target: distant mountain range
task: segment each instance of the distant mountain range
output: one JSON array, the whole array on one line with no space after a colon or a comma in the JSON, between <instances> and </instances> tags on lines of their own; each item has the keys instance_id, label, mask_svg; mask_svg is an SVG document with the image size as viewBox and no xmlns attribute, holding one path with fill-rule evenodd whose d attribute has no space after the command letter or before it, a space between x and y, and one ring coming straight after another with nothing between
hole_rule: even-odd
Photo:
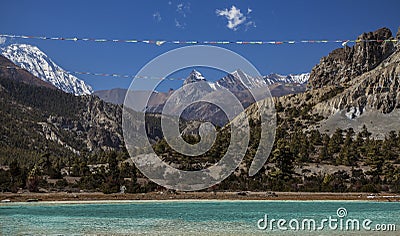
<instances>
[{"instance_id":1,"label":"distant mountain range","mask_svg":"<svg viewBox=\"0 0 400 236\"><path fill-rule=\"evenodd\" d=\"M52 61L48 56L37 47L35 46L24 44L13 44L1 49L1 54L10 60L15 64L26 70L35 76L51 84L65 92L70 93L77 95L85 95L90 94L93 92L92 88L83 81L72 75L68 73L63 69Z\"/></svg>"},{"instance_id":2,"label":"distant mountain range","mask_svg":"<svg viewBox=\"0 0 400 236\"><path fill-rule=\"evenodd\" d=\"M297 75L289 75L285 76L277 74L271 74L267 76L257 77L250 76L239 69L214 82L208 81L198 70L193 70L184 81L182 85L203 81L204 83L203 89L210 92L225 88L232 92L239 100L245 108L254 102L253 96L249 93L249 89L266 87L268 86L272 96L278 97L290 94L300 93L305 91L307 81L309 77L309 73ZM182 117L189 120L207 120L221 126L226 125L227 119L220 109L210 104L198 104L182 114ZM148 101L147 111L153 113L161 113L165 103L174 92L173 90L166 92L154 92ZM97 91L93 94L99 96L102 100L116 104L123 104L127 89L117 89ZM197 97L201 97L197 90L194 90L185 96Z\"/></svg>"},{"instance_id":3,"label":"distant mountain range","mask_svg":"<svg viewBox=\"0 0 400 236\"><path fill-rule=\"evenodd\" d=\"M214 90L223 87L233 92L245 91L248 88L254 88L267 85L269 88L272 96L277 97L289 94L301 93L305 91L307 82L310 75L309 73L284 75L273 73L266 76L258 77L252 77L239 70L233 72L228 74L224 77L214 82L208 81L206 79L199 71L193 70L184 81L183 85L199 81L207 81L210 89ZM107 90L99 90L94 92L93 94L108 102L116 104L123 104L127 89L118 88ZM157 106L165 101L160 101L161 98L166 99L173 91L172 89L171 91L162 93L152 97L151 103Z\"/></svg>"},{"instance_id":4,"label":"distant mountain range","mask_svg":"<svg viewBox=\"0 0 400 236\"><path fill-rule=\"evenodd\" d=\"M267 84L270 85L277 83L294 84L305 84L308 82L310 75L310 73L295 74L283 75L273 73L263 77L264 81L266 81Z\"/></svg>"}]
</instances>

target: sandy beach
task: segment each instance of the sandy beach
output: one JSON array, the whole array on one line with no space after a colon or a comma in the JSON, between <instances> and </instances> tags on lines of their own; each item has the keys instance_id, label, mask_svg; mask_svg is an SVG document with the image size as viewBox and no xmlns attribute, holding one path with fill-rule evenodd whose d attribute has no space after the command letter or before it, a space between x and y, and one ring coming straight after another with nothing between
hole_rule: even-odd
<instances>
[{"instance_id":1,"label":"sandy beach","mask_svg":"<svg viewBox=\"0 0 400 236\"><path fill-rule=\"evenodd\" d=\"M0 201L20 202L35 201L55 201L88 202L92 201L133 200L194 200L198 199L209 200L297 200L302 201L347 200L370 201L400 202L400 195L398 195L387 193L373 194L367 193L334 193L320 192L316 193L304 192L215 192L179 192L175 193L167 192L156 192L132 194L104 194L99 192L89 193L76 193L59 192L55 193L0 193Z\"/></svg>"}]
</instances>

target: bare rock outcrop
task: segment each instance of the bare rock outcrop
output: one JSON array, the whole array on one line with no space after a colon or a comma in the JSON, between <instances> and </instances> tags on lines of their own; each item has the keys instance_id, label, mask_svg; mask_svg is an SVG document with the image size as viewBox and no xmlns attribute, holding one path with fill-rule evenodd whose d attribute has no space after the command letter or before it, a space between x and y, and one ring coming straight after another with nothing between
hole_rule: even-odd
<instances>
[{"instance_id":1,"label":"bare rock outcrop","mask_svg":"<svg viewBox=\"0 0 400 236\"><path fill-rule=\"evenodd\" d=\"M381 28L374 32L364 33L357 38L357 41L354 46L350 47L346 45L342 48L335 49L327 56L322 58L319 64L312 69L308 85L309 88L320 88L327 85L342 85L363 74L373 69L389 56L395 52L395 43L390 41L384 41L389 39L393 39L391 31L387 28Z\"/></svg>"}]
</instances>

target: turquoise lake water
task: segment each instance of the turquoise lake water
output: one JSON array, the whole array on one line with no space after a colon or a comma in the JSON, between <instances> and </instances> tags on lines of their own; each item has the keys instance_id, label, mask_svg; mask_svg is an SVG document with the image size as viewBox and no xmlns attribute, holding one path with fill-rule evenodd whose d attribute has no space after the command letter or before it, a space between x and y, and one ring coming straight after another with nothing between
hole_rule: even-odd
<instances>
[{"instance_id":1,"label":"turquoise lake water","mask_svg":"<svg viewBox=\"0 0 400 236\"><path fill-rule=\"evenodd\" d=\"M134 201L130 202L78 204L56 203L9 203L0 205L0 235L6 235L400 235L400 203L388 202L311 201L181 201ZM347 232L344 224L340 227L340 219L344 222L349 219L358 220L361 224L366 219L371 221L368 225L371 229L352 230L349 225ZM271 223L275 228L258 229L264 226L265 219L258 226L258 221L265 218L266 213L269 226L271 219L283 219L287 221L282 227L287 226L287 230L278 229L276 222ZM303 230L301 226L303 219L313 219L316 223L316 230L308 228L307 221ZM328 222L321 223L323 219L330 219L338 224L336 229L329 228ZM297 220L300 225L297 231L291 230L288 224L292 219L292 225L295 229ZM376 224L386 227L387 231L374 231ZM318 229L322 224L324 229ZM392 227L396 227L396 232Z\"/></svg>"}]
</instances>

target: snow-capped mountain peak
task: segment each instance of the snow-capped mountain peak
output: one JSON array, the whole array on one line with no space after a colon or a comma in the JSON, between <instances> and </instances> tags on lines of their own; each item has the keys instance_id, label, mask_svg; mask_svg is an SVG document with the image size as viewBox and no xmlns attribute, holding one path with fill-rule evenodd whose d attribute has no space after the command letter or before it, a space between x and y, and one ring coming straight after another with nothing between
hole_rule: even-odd
<instances>
[{"instance_id":1,"label":"snow-capped mountain peak","mask_svg":"<svg viewBox=\"0 0 400 236\"><path fill-rule=\"evenodd\" d=\"M260 88L265 86L266 85L265 81L261 78L257 77L252 77L239 69L235 71L230 73L221 79L216 82L217 85L220 86L224 87L232 91L240 91L255 88Z\"/></svg>"},{"instance_id":2,"label":"snow-capped mountain peak","mask_svg":"<svg viewBox=\"0 0 400 236\"><path fill-rule=\"evenodd\" d=\"M278 83L285 84L307 84L310 73L282 75L273 73L269 75L265 76L251 76L242 71L243 70L238 69L228 74L222 78L214 82L209 81L207 82L209 87L214 90L217 90L223 87L231 91L243 91L248 89L261 88L274 84ZM184 85L200 81L206 81L205 77L198 71L193 70L185 80Z\"/></svg>"},{"instance_id":3,"label":"snow-capped mountain peak","mask_svg":"<svg viewBox=\"0 0 400 236\"><path fill-rule=\"evenodd\" d=\"M249 88L260 88L266 86L266 85L265 81L261 78L257 77L253 77L249 75L242 71L242 70L239 69L231 73L234 76L240 80L240 82L247 86Z\"/></svg>"},{"instance_id":4,"label":"snow-capped mountain peak","mask_svg":"<svg viewBox=\"0 0 400 236\"><path fill-rule=\"evenodd\" d=\"M289 76L293 79L291 80L295 83L303 84L307 83L310 76L310 73L304 73L300 74L289 74Z\"/></svg>"},{"instance_id":5,"label":"snow-capped mountain peak","mask_svg":"<svg viewBox=\"0 0 400 236\"><path fill-rule=\"evenodd\" d=\"M275 83L292 83L303 84L307 83L310 75L310 73L295 74L283 75L278 74L274 73L271 73L263 78L265 82L269 85L271 85Z\"/></svg>"},{"instance_id":6,"label":"snow-capped mountain peak","mask_svg":"<svg viewBox=\"0 0 400 236\"><path fill-rule=\"evenodd\" d=\"M231 91L243 91L248 89L261 88L275 84L298 84L303 85L307 83L310 75L310 73L295 74L283 75L272 73L266 76L251 76L242 71L243 70L238 69L228 74L222 78L214 82L207 81L209 87L214 90L217 90L223 87ZM193 70L185 80L183 84L185 85L191 83L202 81L206 81L205 77L197 70Z\"/></svg>"},{"instance_id":7,"label":"snow-capped mountain peak","mask_svg":"<svg viewBox=\"0 0 400 236\"><path fill-rule=\"evenodd\" d=\"M51 84L67 93L71 93L77 95L81 95L90 94L93 92L92 88L83 81L72 75L68 73L55 63L43 52L39 48L35 46L24 44L13 44L6 47L1 50L1 54L10 60L15 64L25 69L37 77Z\"/></svg>"},{"instance_id":8,"label":"snow-capped mountain peak","mask_svg":"<svg viewBox=\"0 0 400 236\"><path fill-rule=\"evenodd\" d=\"M197 70L193 70L192 73L196 78L198 80L205 80L204 76L198 71Z\"/></svg>"},{"instance_id":9,"label":"snow-capped mountain peak","mask_svg":"<svg viewBox=\"0 0 400 236\"><path fill-rule=\"evenodd\" d=\"M185 85L187 84L196 82L201 81L206 81L205 77L198 71L196 70L192 70L192 71L189 75L185 80L183 84Z\"/></svg>"}]
</instances>

